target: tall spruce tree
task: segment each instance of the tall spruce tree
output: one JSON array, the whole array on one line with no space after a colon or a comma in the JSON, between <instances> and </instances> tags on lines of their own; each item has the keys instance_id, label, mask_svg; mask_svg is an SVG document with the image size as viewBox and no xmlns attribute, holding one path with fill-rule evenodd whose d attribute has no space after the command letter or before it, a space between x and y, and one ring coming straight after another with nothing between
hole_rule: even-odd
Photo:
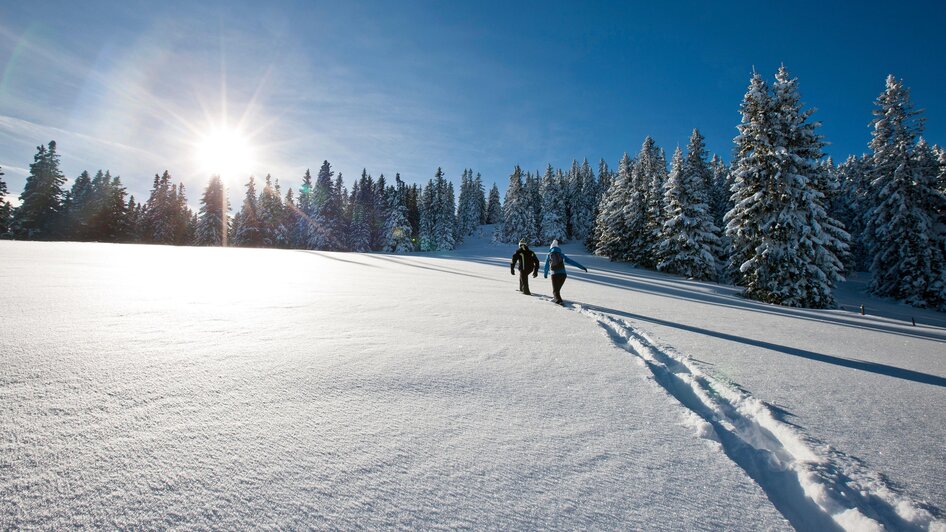
<instances>
[{"instance_id":1,"label":"tall spruce tree","mask_svg":"<svg viewBox=\"0 0 946 532\"><path fill-rule=\"evenodd\" d=\"M473 177L472 169L465 169L461 177L460 193L458 200L458 210L457 214L458 238L461 240L465 237L473 234L479 224L481 217L479 210L480 206L480 198L476 183Z\"/></svg>"},{"instance_id":2,"label":"tall spruce tree","mask_svg":"<svg viewBox=\"0 0 946 532\"><path fill-rule=\"evenodd\" d=\"M834 222L825 212L823 195L814 184L819 175L818 161L822 156L823 141L816 131L819 124L808 120L814 111L803 111L797 89L797 81L782 67L777 74L773 95L755 73L742 106L743 118L736 141L737 158L735 206L727 216L727 231L734 241L733 266L737 267L748 297L767 302L791 306L820 308L833 306L832 287L840 279L841 263L831 249L842 249L846 244L832 241L832 237L822 226Z\"/></svg>"},{"instance_id":3,"label":"tall spruce tree","mask_svg":"<svg viewBox=\"0 0 946 532\"><path fill-rule=\"evenodd\" d=\"M595 232L597 236L597 242L594 250L595 254L607 257L612 261L625 259L628 255L629 241L629 236L626 231L626 208L629 204L632 191L634 168L635 164L626 152L619 163L617 176L610 180L610 186L602 198L600 203L598 216L596 220Z\"/></svg>"},{"instance_id":4,"label":"tall spruce tree","mask_svg":"<svg viewBox=\"0 0 946 532\"><path fill-rule=\"evenodd\" d=\"M497 224L503 222L503 208L501 202L498 186L494 183L489 193L485 217L486 224Z\"/></svg>"},{"instance_id":5,"label":"tall spruce tree","mask_svg":"<svg viewBox=\"0 0 946 532\"><path fill-rule=\"evenodd\" d=\"M487 199L484 185L481 174L477 172L474 182L473 190L476 197L477 212L479 216L478 224L483 225L487 223Z\"/></svg>"},{"instance_id":6,"label":"tall spruce tree","mask_svg":"<svg viewBox=\"0 0 946 532\"><path fill-rule=\"evenodd\" d=\"M543 177L541 191L542 197L541 214L542 212L540 242L547 244L556 239L563 243L566 238L565 208L566 202L559 178L555 175L552 165L549 164Z\"/></svg>"},{"instance_id":7,"label":"tall spruce tree","mask_svg":"<svg viewBox=\"0 0 946 532\"><path fill-rule=\"evenodd\" d=\"M773 157L774 116L773 105L768 86L759 73L754 73L740 108L742 120L738 127L739 133L735 138L735 155L732 166L731 209L725 216L727 236L731 243L729 276L737 284L745 286L757 281L749 268L749 261L756 256L756 248L765 236L763 230L768 213L776 210L775 205L769 205L760 199L770 200L766 193L772 186L769 179L775 175L777 167Z\"/></svg>"},{"instance_id":8,"label":"tall spruce tree","mask_svg":"<svg viewBox=\"0 0 946 532\"><path fill-rule=\"evenodd\" d=\"M654 148L649 152L638 159L639 179L638 185L642 188L643 209L643 228L633 241L630 259L645 267L655 268L659 260L658 255L658 247L663 230L663 225L667 218L664 196L664 188L668 175L666 158L662 149L658 148L654 142Z\"/></svg>"},{"instance_id":9,"label":"tall spruce tree","mask_svg":"<svg viewBox=\"0 0 946 532\"><path fill-rule=\"evenodd\" d=\"M607 192L612 180L611 172L606 161L602 158L599 162L599 166L598 177L595 188L592 207L591 225L585 243L586 248L590 250L595 250L597 246L599 237L599 227L597 222L600 215L600 209L603 198Z\"/></svg>"},{"instance_id":10,"label":"tall spruce tree","mask_svg":"<svg viewBox=\"0 0 946 532\"><path fill-rule=\"evenodd\" d=\"M60 169L60 159L56 149L56 141L50 141L47 146L38 146L34 161L30 166L30 173L25 181L24 189L19 198L20 204L13 213L13 231L17 238L49 240L58 237L61 224L62 207L64 195L63 186L66 180Z\"/></svg>"},{"instance_id":11,"label":"tall spruce tree","mask_svg":"<svg viewBox=\"0 0 946 532\"><path fill-rule=\"evenodd\" d=\"M64 196L62 211L63 231L62 236L70 240L85 241L91 239L89 227L93 211L93 190L92 179L87 170L83 171L74 181L72 187Z\"/></svg>"},{"instance_id":12,"label":"tall spruce tree","mask_svg":"<svg viewBox=\"0 0 946 532\"><path fill-rule=\"evenodd\" d=\"M414 251L412 229L407 217L407 209L402 200L402 195L396 186L389 186L385 192L386 210L385 208L384 238L383 251L394 253ZM398 186L404 186L397 175Z\"/></svg>"},{"instance_id":13,"label":"tall spruce tree","mask_svg":"<svg viewBox=\"0 0 946 532\"><path fill-rule=\"evenodd\" d=\"M868 156L855 157L851 155L844 162L837 166L836 171L839 190L836 203L831 211L844 226L850 235L849 250L848 254L843 258L846 271L867 271L869 267L869 260L867 246L865 242L865 228L866 218L862 215L871 209L868 171L870 164Z\"/></svg>"},{"instance_id":14,"label":"tall spruce tree","mask_svg":"<svg viewBox=\"0 0 946 532\"><path fill-rule=\"evenodd\" d=\"M623 206L623 220L624 224L621 249L624 254L614 259L628 261L645 267L656 267L656 245L659 240L663 219L663 201L662 194L657 194L656 189L662 190L666 177L666 163L661 150L649 135L643 143L640 152L631 169L630 179L626 181L626 194Z\"/></svg>"},{"instance_id":15,"label":"tall spruce tree","mask_svg":"<svg viewBox=\"0 0 946 532\"><path fill-rule=\"evenodd\" d=\"M313 180L309 169L307 169L304 175L300 186L293 217L294 220L291 239L295 247L303 249L310 249L310 235L318 225L318 221L313 221L314 209L314 197L315 193Z\"/></svg>"},{"instance_id":16,"label":"tall spruce tree","mask_svg":"<svg viewBox=\"0 0 946 532\"><path fill-rule=\"evenodd\" d=\"M513 172L510 176L503 205L503 219L502 240L506 242L516 242L523 238L530 243L534 241L535 224L534 215L529 192L525 189L520 166L516 165Z\"/></svg>"},{"instance_id":17,"label":"tall spruce tree","mask_svg":"<svg viewBox=\"0 0 946 532\"><path fill-rule=\"evenodd\" d=\"M434 251L451 250L455 247L456 219L455 199L453 185L444 178L442 169L438 167L435 177L424 188L420 208L420 247L422 251Z\"/></svg>"},{"instance_id":18,"label":"tall spruce tree","mask_svg":"<svg viewBox=\"0 0 946 532\"><path fill-rule=\"evenodd\" d=\"M246 191L243 203L241 209L237 214L234 221L234 235L232 241L234 245L244 247L259 247L263 244L262 225L259 216L258 196L256 190L255 178L251 175L246 185Z\"/></svg>"},{"instance_id":19,"label":"tall spruce tree","mask_svg":"<svg viewBox=\"0 0 946 532\"><path fill-rule=\"evenodd\" d=\"M717 276L716 252L719 248L718 229L713 222L712 215L706 202L706 188L713 178L705 159L706 153L702 136L695 128L690 140L685 161L679 147L674 154L669 175L665 188L665 199L668 219L664 222L662 238L658 250L658 269L696 279L711 280Z\"/></svg>"},{"instance_id":20,"label":"tall spruce tree","mask_svg":"<svg viewBox=\"0 0 946 532\"><path fill-rule=\"evenodd\" d=\"M871 265L872 278L869 288L874 294L901 299L912 305L946 309L946 282L943 265L943 236L939 228L945 198L938 188L928 147L918 142L924 125L919 111L915 111L906 87L891 75L887 77L885 90L877 99L874 113L872 137L869 146L872 152L870 175L870 193L873 206L867 216L865 233L872 258Z\"/></svg>"},{"instance_id":21,"label":"tall spruce tree","mask_svg":"<svg viewBox=\"0 0 946 532\"><path fill-rule=\"evenodd\" d=\"M328 161L324 160L321 166L317 177L313 202L314 219L318 221L310 234L310 246L316 249L343 250L345 246L343 211L343 200L338 196L345 193L339 188L342 182L332 183L334 174Z\"/></svg>"},{"instance_id":22,"label":"tall spruce tree","mask_svg":"<svg viewBox=\"0 0 946 532\"><path fill-rule=\"evenodd\" d=\"M527 238L530 242L538 242L539 238L540 229L542 201L541 192L541 181L537 173L527 172L523 183L526 203L531 211L531 218L532 222Z\"/></svg>"},{"instance_id":23,"label":"tall spruce tree","mask_svg":"<svg viewBox=\"0 0 946 532\"><path fill-rule=\"evenodd\" d=\"M92 181L93 189L92 212L88 227L93 240L105 242L122 242L127 240L128 232L128 212L125 198L127 193L119 175L112 177L108 169L104 173L100 170Z\"/></svg>"},{"instance_id":24,"label":"tall spruce tree","mask_svg":"<svg viewBox=\"0 0 946 532\"><path fill-rule=\"evenodd\" d=\"M347 244L350 238L349 234L351 225L351 205L349 200L348 191L344 184L344 178L340 171L336 176L335 182L332 188L332 194L330 202L332 212L337 214L336 218L327 220L326 223L331 227L334 232L334 239L330 244L330 249L336 251L345 251L349 249Z\"/></svg>"},{"instance_id":25,"label":"tall spruce tree","mask_svg":"<svg viewBox=\"0 0 946 532\"><path fill-rule=\"evenodd\" d=\"M230 229L230 221L229 217L230 205L223 183L219 175L213 175L210 180L201 198L195 240L197 246L227 246Z\"/></svg>"},{"instance_id":26,"label":"tall spruce tree","mask_svg":"<svg viewBox=\"0 0 946 532\"><path fill-rule=\"evenodd\" d=\"M142 228L142 242L158 244L177 244L179 221L178 213L179 209L179 201L176 187L172 184L170 173L166 169L161 175L155 174L153 182L153 186L148 199L143 208L141 224Z\"/></svg>"},{"instance_id":27,"label":"tall spruce tree","mask_svg":"<svg viewBox=\"0 0 946 532\"><path fill-rule=\"evenodd\" d=\"M586 157L580 167L573 168L575 175L572 181L573 185L572 196L568 199L571 205L570 217L571 239L582 241L586 239L591 231L594 224L594 212L597 195L596 184L593 170Z\"/></svg>"}]
</instances>

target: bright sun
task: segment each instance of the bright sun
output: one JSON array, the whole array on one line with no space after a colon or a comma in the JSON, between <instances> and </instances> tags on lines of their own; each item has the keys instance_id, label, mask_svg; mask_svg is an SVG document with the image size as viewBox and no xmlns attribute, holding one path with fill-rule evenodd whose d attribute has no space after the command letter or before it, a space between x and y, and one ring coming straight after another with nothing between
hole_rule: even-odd
<instances>
[{"instance_id":1,"label":"bright sun","mask_svg":"<svg viewBox=\"0 0 946 532\"><path fill-rule=\"evenodd\" d=\"M213 129L196 144L195 158L203 173L219 175L225 179L234 179L249 176L252 172L255 161L255 151L246 136L236 130L230 129Z\"/></svg>"}]
</instances>

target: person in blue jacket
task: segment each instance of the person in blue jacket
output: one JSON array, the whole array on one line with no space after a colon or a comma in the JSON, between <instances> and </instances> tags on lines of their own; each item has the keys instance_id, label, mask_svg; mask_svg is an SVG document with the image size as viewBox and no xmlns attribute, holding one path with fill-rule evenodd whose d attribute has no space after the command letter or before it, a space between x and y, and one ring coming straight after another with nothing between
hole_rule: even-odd
<instances>
[{"instance_id":1,"label":"person in blue jacket","mask_svg":"<svg viewBox=\"0 0 946 532\"><path fill-rule=\"evenodd\" d=\"M587 272L587 268L566 256L560 248L558 240L553 240L545 262L544 277L548 279L550 268L552 273L553 302L562 305L563 301L560 294L560 291L567 277L565 266L566 263L581 269Z\"/></svg>"}]
</instances>

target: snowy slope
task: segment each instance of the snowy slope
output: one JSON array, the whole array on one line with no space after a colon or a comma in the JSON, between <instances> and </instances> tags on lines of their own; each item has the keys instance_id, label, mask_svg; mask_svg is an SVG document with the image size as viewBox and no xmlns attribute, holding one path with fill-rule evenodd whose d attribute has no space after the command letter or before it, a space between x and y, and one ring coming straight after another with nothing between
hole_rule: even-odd
<instances>
[{"instance_id":1,"label":"snowy slope","mask_svg":"<svg viewBox=\"0 0 946 532\"><path fill-rule=\"evenodd\" d=\"M505 255L514 251L479 239L449 254L400 256L290 251L85 244L0 242L0 528L90 525L108 527L404 527L692 529L869 528L879 522L893 528L930 528L944 503L944 392L943 327L905 327L894 321L838 311L799 311L752 304L733 296L731 288L683 281L580 255L574 247L564 247L593 271L572 274L562 293L579 303L564 309L542 300L549 281L534 279L535 298L518 295ZM838 494L831 478L847 480L864 495Z\"/></svg>"}]
</instances>

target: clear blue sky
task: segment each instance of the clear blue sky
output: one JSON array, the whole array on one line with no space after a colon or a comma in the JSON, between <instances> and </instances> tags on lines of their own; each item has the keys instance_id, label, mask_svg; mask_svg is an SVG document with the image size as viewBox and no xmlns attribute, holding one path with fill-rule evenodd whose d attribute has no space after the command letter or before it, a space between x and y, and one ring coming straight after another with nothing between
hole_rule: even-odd
<instances>
[{"instance_id":1,"label":"clear blue sky","mask_svg":"<svg viewBox=\"0 0 946 532\"><path fill-rule=\"evenodd\" d=\"M256 154L243 176L230 178L235 188L250 174L270 174L296 189L305 169L327 159L351 181L365 166L372 175L401 173L408 181L427 182L439 165L456 181L467 166L503 187L514 164L530 169L568 165L572 158L606 159L613 168L624 151L636 153L647 134L669 151L685 143L694 126L705 134L710 150L729 160L740 103L753 67L770 79L781 62L799 79L804 102L817 109L830 154L839 159L866 151L872 106L889 72L905 80L918 107L926 109L928 141L946 144L946 30L946 10L940 2L678 2L669 7L661 2L200 2L170 0L165 2L4 2L0 7L0 161L12 195L18 195L37 144L57 140L67 177L102 168L121 175L130 192L144 200L154 174L165 169L188 186L190 203L195 206L209 175L197 162L195 143L216 125L241 126Z\"/></svg>"}]
</instances>

